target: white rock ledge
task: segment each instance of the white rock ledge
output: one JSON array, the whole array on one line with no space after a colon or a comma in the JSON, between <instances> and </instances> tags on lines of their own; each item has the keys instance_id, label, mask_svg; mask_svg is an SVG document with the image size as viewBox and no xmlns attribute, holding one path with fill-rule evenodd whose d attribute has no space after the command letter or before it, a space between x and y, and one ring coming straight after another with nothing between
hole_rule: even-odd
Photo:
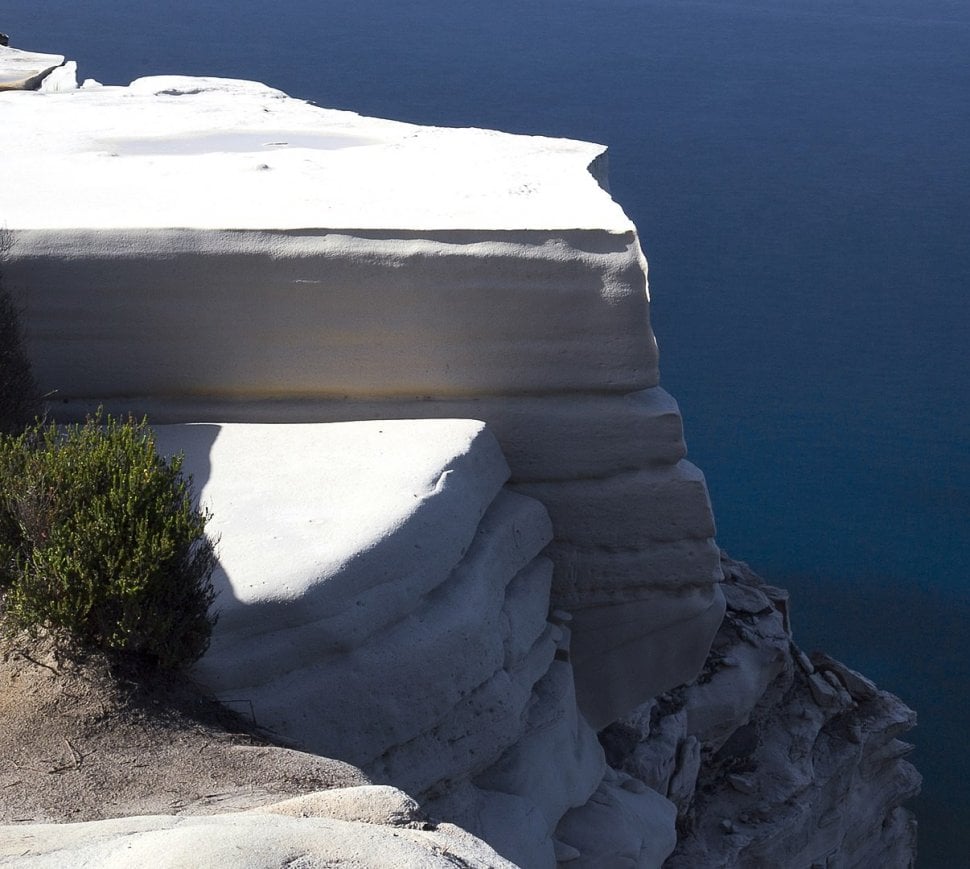
<instances>
[{"instance_id":1,"label":"white rock ledge","mask_svg":"<svg viewBox=\"0 0 970 869\"><path fill-rule=\"evenodd\" d=\"M56 230L187 227L196 229L409 228L417 230L508 229L592 229L623 234L634 230L630 221L601 188L587 168L605 152L604 146L562 139L511 135L488 130L431 128L320 108L258 83L224 79L162 76L139 79L126 87L95 87L46 95L42 106L25 93L0 94L5 222L9 227ZM16 50L0 47L0 69L14 62Z\"/></svg>"},{"instance_id":2,"label":"white rock ledge","mask_svg":"<svg viewBox=\"0 0 970 869\"><path fill-rule=\"evenodd\" d=\"M141 816L75 824L22 825L0 828L0 863L31 869L124 869L139 866L161 869L196 869L200 867L244 867L258 869L287 866L314 867L341 866L382 867L412 867L416 869L453 869L457 864L470 869L515 869L514 864L502 859L491 847L446 823L431 831L395 825L347 821L324 816L289 817L279 811L194 817L176 816Z\"/></svg>"},{"instance_id":3,"label":"white rock ledge","mask_svg":"<svg viewBox=\"0 0 970 869\"><path fill-rule=\"evenodd\" d=\"M222 620L199 673L224 699L252 701L258 720L312 749L358 762L378 779L406 787L441 815L455 819L523 866L659 865L674 844L672 804L628 778L607 775L594 730L698 672L724 610L713 521L702 474L686 461L679 410L658 384L657 346L650 328L646 265L634 227L601 185L602 145L482 131L427 128L324 110L251 82L165 77L54 94L0 93L5 283L23 307L29 352L42 388L53 393L62 421L102 404L114 412L149 413L168 449L183 448L221 533Z\"/></svg>"},{"instance_id":4,"label":"white rock ledge","mask_svg":"<svg viewBox=\"0 0 970 869\"><path fill-rule=\"evenodd\" d=\"M11 230L4 272L9 286L24 299L37 378L64 399L128 396L225 399L434 397L539 394L582 391L632 392L658 383L656 346L649 329L645 274L635 233L542 230L439 232L339 230L20 230L3 207L0 217ZM43 189L48 183L34 166L30 173ZM118 190L113 198L121 206L130 192Z\"/></svg>"},{"instance_id":5,"label":"white rock ledge","mask_svg":"<svg viewBox=\"0 0 970 869\"><path fill-rule=\"evenodd\" d=\"M657 346L650 328L646 266L633 225L587 169L603 152L602 146L484 131L425 128L320 109L255 83L166 77L140 80L128 88L86 88L58 95L0 95L7 122L2 128L6 282L24 308L29 349L41 387L56 394L62 419L99 406L150 414L153 421L317 422L374 418L471 417L489 422L510 462L513 484L543 502L554 518L554 602L577 613L574 665L580 674L580 704L598 722L612 721L656 689L676 685L689 666L657 668L648 683L630 684L622 666L604 671L583 653L593 623L582 611L607 599L667 611L686 588L714 590L719 571L710 506L701 473L687 463L676 402L658 387ZM714 629L690 604L668 623L682 625L675 648L690 651L684 662L702 661ZM667 628L652 623L628 654L654 658Z\"/></svg>"}]
</instances>

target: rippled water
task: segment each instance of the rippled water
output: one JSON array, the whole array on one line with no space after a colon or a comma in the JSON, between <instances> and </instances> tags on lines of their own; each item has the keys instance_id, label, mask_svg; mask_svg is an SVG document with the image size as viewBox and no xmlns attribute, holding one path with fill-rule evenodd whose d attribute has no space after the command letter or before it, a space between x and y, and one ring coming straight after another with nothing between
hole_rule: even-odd
<instances>
[{"instance_id":1,"label":"rippled water","mask_svg":"<svg viewBox=\"0 0 970 869\"><path fill-rule=\"evenodd\" d=\"M19 46L77 57L83 75L114 83L157 72L254 78L323 105L411 121L571 136L609 143L613 193L637 222L651 267L654 324L661 343L664 383L681 401L693 459L708 473L722 545L795 593L795 631L805 646L823 646L899 693L921 712L917 761L927 778L921 810L921 867L955 866L965 859L970 816L970 763L958 747L970 726L970 669L961 647L970 618L970 195L970 7L962 0L504 0L474 5L436 0L159 3L144 7L112 0L77 3L7 1L0 12L0 26Z\"/></svg>"}]
</instances>

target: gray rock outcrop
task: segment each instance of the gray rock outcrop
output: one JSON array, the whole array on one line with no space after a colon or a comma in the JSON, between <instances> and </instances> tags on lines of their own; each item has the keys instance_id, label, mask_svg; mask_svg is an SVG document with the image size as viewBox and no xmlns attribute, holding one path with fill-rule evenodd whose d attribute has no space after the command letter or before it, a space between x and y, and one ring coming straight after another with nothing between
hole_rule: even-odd
<instances>
[{"instance_id":1,"label":"gray rock outcrop","mask_svg":"<svg viewBox=\"0 0 970 869\"><path fill-rule=\"evenodd\" d=\"M726 616L701 675L688 685L658 697L602 734L611 762L668 797L677 807L678 845L664 866L670 869L705 867L768 867L862 869L914 866L917 823L903 804L918 793L921 778L905 757L912 747L898 738L915 725L915 714L896 697L877 688L870 680L823 654L806 655L793 643L787 593L764 583L743 563L725 559Z\"/></svg>"}]
</instances>

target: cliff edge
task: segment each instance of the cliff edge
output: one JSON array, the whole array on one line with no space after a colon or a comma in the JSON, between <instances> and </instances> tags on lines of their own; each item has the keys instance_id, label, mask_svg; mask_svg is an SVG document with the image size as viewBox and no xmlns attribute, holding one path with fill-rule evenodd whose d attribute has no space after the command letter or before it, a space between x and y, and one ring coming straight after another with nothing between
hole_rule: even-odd
<instances>
[{"instance_id":1,"label":"cliff edge","mask_svg":"<svg viewBox=\"0 0 970 869\"><path fill-rule=\"evenodd\" d=\"M896 736L914 723L908 710L835 661L805 659L792 645L783 593L762 587L743 567L722 561L703 474L687 461L679 408L659 384L657 345L650 327L647 269L635 228L601 185L603 146L565 140L416 126L321 109L252 82L170 76L48 93L0 92L5 278L21 302L35 374L63 420L97 408L149 415L166 450L182 451L222 534L219 574L224 613L196 676L218 699L246 705L282 741L359 766L373 781L404 788L430 813L484 839L504 858L529 869L625 866L855 866L877 857L906 865L914 850L913 822L901 804L917 785ZM157 817L138 826L152 844L174 835L186 855L213 827ZM263 842L267 825L226 815L215 843ZM326 861L311 826L286 823L288 841ZM418 852L402 852L393 865L424 865ZM69 833L44 828L29 833L49 842ZM109 822L111 836L130 833L130 824Z\"/></svg>"}]
</instances>

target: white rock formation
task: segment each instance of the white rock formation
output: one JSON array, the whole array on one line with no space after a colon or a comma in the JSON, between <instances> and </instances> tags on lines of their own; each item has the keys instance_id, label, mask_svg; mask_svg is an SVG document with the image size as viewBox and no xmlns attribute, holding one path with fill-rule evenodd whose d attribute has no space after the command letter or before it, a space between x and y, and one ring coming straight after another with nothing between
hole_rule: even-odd
<instances>
[{"instance_id":1,"label":"white rock formation","mask_svg":"<svg viewBox=\"0 0 970 869\"><path fill-rule=\"evenodd\" d=\"M501 489L509 472L497 444L479 421L434 421L303 425L158 426L159 448L185 451L185 461L213 515L211 529L220 541L216 580L220 617L210 650L199 664L197 676L223 699L251 704L257 721L315 753L340 757L395 781L416 794L451 778L461 780L496 758L518 738L533 686L550 667L563 631L547 622L551 563L538 556L552 532L541 504Z\"/></svg>"},{"instance_id":2,"label":"white rock formation","mask_svg":"<svg viewBox=\"0 0 970 869\"><path fill-rule=\"evenodd\" d=\"M710 508L702 476L685 461L677 405L658 387L656 344L650 331L645 264L633 226L588 170L606 150L591 144L481 131L426 128L320 109L255 83L162 77L138 80L127 88L88 88L32 100L16 93L2 95L3 221L11 233L5 268L8 286L23 293L30 348L40 384L58 392L62 414L101 404L149 413L154 421L322 421L384 417L471 416L492 424L511 463L513 485L547 505L555 528L553 600L572 614L572 651L580 708L594 727L604 726L654 693L689 679L700 667L724 609Z\"/></svg>"},{"instance_id":3,"label":"white rock formation","mask_svg":"<svg viewBox=\"0 0 970 869\"><path fill-rule=\"evenodd\" d=\"M471 869L515 869L491 848L451 824L430 825L406 795L387 787L365 787L320 793L243 813L201 816L143 816L74 824L31 824L0 827L0 864L31 869L126 869L139 865L159 869L196 869L200 867L234 867L238 869L275 869L282 866L312 869L336 866L371 867L413 867L417 869L452 869L457 865Z\"/></svg>"},{"instance_id":4,"label":"white rock formation","mask_svg":"<svg viewBox=\"0 0 970 869\"><path fill-rule=\"evenodd\" d=\"M725 611L721 565L703 476L686 460L678 406L658 385L656 344L650 331L646 268L634 227L597 181L605 149L597 145L484 131L425 128L320 109L253 82L164 77L51 94L0 93L5 279L23 304L34 371L64 420L96 406L151 415L164 448L184 450L219 530L223 618L199 673L224 700L252 703L258 720L305 747L348 760L417 796L428 810L469 830L527 869L660 865L675 847L677 814L709 824L696 784L719 771L717 752L744 739L753 714L792 668L769 641L716 659L728 676L700 680L663 708L656 727L637 706L698 676ZM731 865L749 852L792 860L853 838L812 837L789 824L777 848L744 829L739 815L720 840L683 838L674 857L685 865ZM259 840L269 828L257 817L193 821L219 844ZM623 717L635 751L609 770L593 731ZM855 804L870 792L849 782L861 763L897 769L891 739L885 752L841 757ZM144 834L192 843L199 827L151 818ZM870 853L903 854L907 816L890 812L895 823ZM842 697L828 676L817 677L814 692ZM731 793L762 788L732 771ZM403 854L378 865L439 865Z\"/></svg>"},{"instance_id":5,"label":"white rock formation","mask_svg":"<svg viewBox=\"0 0 970 869\"><path fill-rule=\"evenodd\" d=\"M218 539L219 565L214 576L220 614L210 649L196 668L196 677L228 705L240 704L259 724L310 751L347 760L380 780L405 788L432 811L487 839L503 854L526 867L553 867L557 849L572 848L583 865L611 844L608 831L643 865L657 865L673 846L673 805L641 786L629 792L606 767L602 748L576 705L566 614L549 614L552 563L540 555L552 532L547 512L538 501L502 488L509 471L497 443L481 422L469 420L416 420L307 424L204 424L155 426L157 445L165 454L180 453L212 518L209 529Z\"/></svg>"}]
</instances>

